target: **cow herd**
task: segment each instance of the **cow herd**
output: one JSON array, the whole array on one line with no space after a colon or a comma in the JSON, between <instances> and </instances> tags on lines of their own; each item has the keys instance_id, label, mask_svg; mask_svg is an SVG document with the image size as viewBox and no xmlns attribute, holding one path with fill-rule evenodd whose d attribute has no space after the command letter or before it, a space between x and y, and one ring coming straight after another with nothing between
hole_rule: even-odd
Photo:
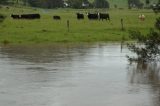
<instances>
[{"instance_id":1,"label":"cow herd","mask_svg":"<svg viewBox=\"0 0 160 106\"><path fill-rule=\"evenodd\" d=\"M87 16L89 20L105 20L103 19L107 20L110 20L110 17L108 13L87 13ZM22 15L15 14L11 14L11 17L14 19L40 19L41 18L40 14L20 14ZM80 13L76 13L78 21L79 20L83 20L84 18L84 14ZM56 15L52 17L54 18L52 19L57 20L61 20L61 17Z\"/></svg>"},{"instance_id":2,"label":"cow herd","mask_svg":"<svg viewBox=\"0 0 160 106\"><path fill-rule=\"evenodd\" d=\"M15 14L11 14L11 17L14 19L40 19L40 14L25 14L19 15Z\"/></svg>"},{"instance_id":3,"label":"cow herd","mask_svg":"<svg viewBox=\"0 0 160 106\"><path fill-rule=\"evenodd\" d=\"M108 13L87 13L87 16L89 20L110 20L110 17ZM11 14L11 17L14 19L40 19L41 18L40 14L20 14L22 15L16 14ZM84 18L84 14L80 13L76 13L78 21L79 20L83 20ZM57 20L61 20L61 17L57 15L56 15L52 17L54 18L52 19Z\"/></svg>"},{"instance_id":4,"label":"cow herd","mask_svg":"<svg viewBox=\"0 0 160 106\"><path fill-rule=\"evenodd\" d=\"M97 19L102 20L106 19L104 20L110 20L109 14L107 13L87 13L88 19L91 20L99 20Z\"/></svg>"},{"instance_id":5,"label":"cow herd","mask_svg":"<svg viewBox=\"0 0 160 106\"><path fill-rule=\"evenodd\" d=\"M103 19L107 20L110 20L110 17L108 13L87 13L87 16L89 20L105 20ZM77 18L78 20L83 19L84 19L84 14L80 13L77 13Z\"/></svg>"}]
</instances>

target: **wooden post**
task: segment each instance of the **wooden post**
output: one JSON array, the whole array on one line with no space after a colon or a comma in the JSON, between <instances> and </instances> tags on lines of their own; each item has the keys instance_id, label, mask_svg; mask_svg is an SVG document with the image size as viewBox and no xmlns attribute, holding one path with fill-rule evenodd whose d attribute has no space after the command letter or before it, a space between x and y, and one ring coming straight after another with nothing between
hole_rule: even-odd
<instances>
[{"instance_id":1,"label":"wooden post","mask_svg":"<svg viewBox=\"0 0 160 106\"><path fill-rule=\"evenodd\" d=\"M121 30L123 31L124 30L123 19L121 19Z\"/></svg>"},{"instance_id":2,"label":"wooden post","mask_svg":"<svg viewBox=\"0 0 160 106\"><path fill-rule=\"evenodd\" d=\"M123 42L121 42L121 52L122 54L123 46Z\"/></svg>"},{"instance_id":3,"label":"wooden post","mask_svg":"<svg viewBox=\"0 0 160 106\"><path fill-rule=\"evenodd\" d=\"M68 19L67 21L67 27L69 33L70 24Z\"/></svg>"},{"instance_id":4,"label":"wooden post","mask_svg":"<svg viewBox=\"0 0 160 106\"><path fill-rule=\"evenodd\" d=\"M121 43L121 53L123 49L124 40L125 42L125 38L126 37L122 36Z\"/></svg>"}]
</instances>

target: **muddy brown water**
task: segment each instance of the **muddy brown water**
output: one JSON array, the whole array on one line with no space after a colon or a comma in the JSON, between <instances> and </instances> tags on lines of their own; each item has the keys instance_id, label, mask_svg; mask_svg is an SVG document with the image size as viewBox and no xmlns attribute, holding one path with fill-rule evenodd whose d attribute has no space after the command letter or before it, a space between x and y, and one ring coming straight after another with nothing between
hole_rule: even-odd
<instances>
[{"instance_id":1,"label":"muddy brown water","mask_svg":"<svg viewBox=\"0 0 160 106\"><path fill-rule=\"evenodd\" d=\"M80 44L74 45L64 44L40 46L1 46L0 49L0 106L160 106L160 81L158 64L149 65L133 64L129 64L126 58L126 54L131 54L125 47L121 52L121 48L119 44L103 43L105 44Z\"/></svg>"}]
</instances>

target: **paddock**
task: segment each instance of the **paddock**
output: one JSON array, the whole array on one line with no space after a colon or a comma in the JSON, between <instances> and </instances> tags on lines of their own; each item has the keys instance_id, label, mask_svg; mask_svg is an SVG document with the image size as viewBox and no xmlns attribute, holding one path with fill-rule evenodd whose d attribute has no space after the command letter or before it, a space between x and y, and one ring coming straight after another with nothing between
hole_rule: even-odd
<instances>
[{"instance_id":1,"label":"paddock","mask_svg":"<svg viewBox=\"0 0 160 106\"><path fill-rule=\"evenodd\" d=\"M37 9L36 12L40 14L41 18L40 19L32 20L25 20L27 19L21 20L13 20L10 16L12 13L17 14L22 14L20 9L18 8L14 9L13 13L11 6L7 13L5 9L1 9L2 14L5 14L7 17L1 25L1 31L0 42L4 42L5 41L15 43L29 43L38 42L36 43L46 42L50 43L57 42L84 42L115 41L121 41L121 40L124 35L125 40L129 40L128 36L128 32L131 30L138 30L142 32L143 33L147 33L150 29L154 27L154 23L157 17L159 17L160 15L153 12L153 10L130 10L126 9L120 10L116 10L112 9L108 11L109 15L110 15L111 19L110 21L88 20L87 15L84 13L89 12L96 11L94 10L86 10L88 9L81 10L71 9L65 10L67 9L60 9L46 10L45 14L41 9ZM85 18L81 21L77 20L76 13L78 12L83 13ZM35 10L26 8L22 9L24 10L23 14L32 13L30 14L35 13ZM138 18L139 14L140 14L142 13L146 16L145 21L146 22L140 22ZM53 17L55 14L61 17L61 21L55 21L54 22ZM123 24L125 29L123 32L121 29L121 20L122 18L124 23ZM67 20L69 20L70 24L70 30L68 33L67 24ZM102 12L103 14L103 11L99 11Z\"/></svg>"}]
</instances>

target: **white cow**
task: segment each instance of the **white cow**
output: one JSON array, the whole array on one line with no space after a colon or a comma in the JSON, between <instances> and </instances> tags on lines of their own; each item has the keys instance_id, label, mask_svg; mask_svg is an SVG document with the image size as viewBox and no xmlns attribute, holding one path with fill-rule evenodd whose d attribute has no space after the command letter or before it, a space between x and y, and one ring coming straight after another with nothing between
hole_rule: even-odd
<instances>
[{"instance_id":1,"label":"white cow","mask_svg":"<svg viewBox=\"0 0 160 106\"><path fill-rule=\"evenodd\" d=\"M145 20L145 15L144 14L140 14L139 17L140 20L143 21Z\"/></svg>"}]
</instances>

